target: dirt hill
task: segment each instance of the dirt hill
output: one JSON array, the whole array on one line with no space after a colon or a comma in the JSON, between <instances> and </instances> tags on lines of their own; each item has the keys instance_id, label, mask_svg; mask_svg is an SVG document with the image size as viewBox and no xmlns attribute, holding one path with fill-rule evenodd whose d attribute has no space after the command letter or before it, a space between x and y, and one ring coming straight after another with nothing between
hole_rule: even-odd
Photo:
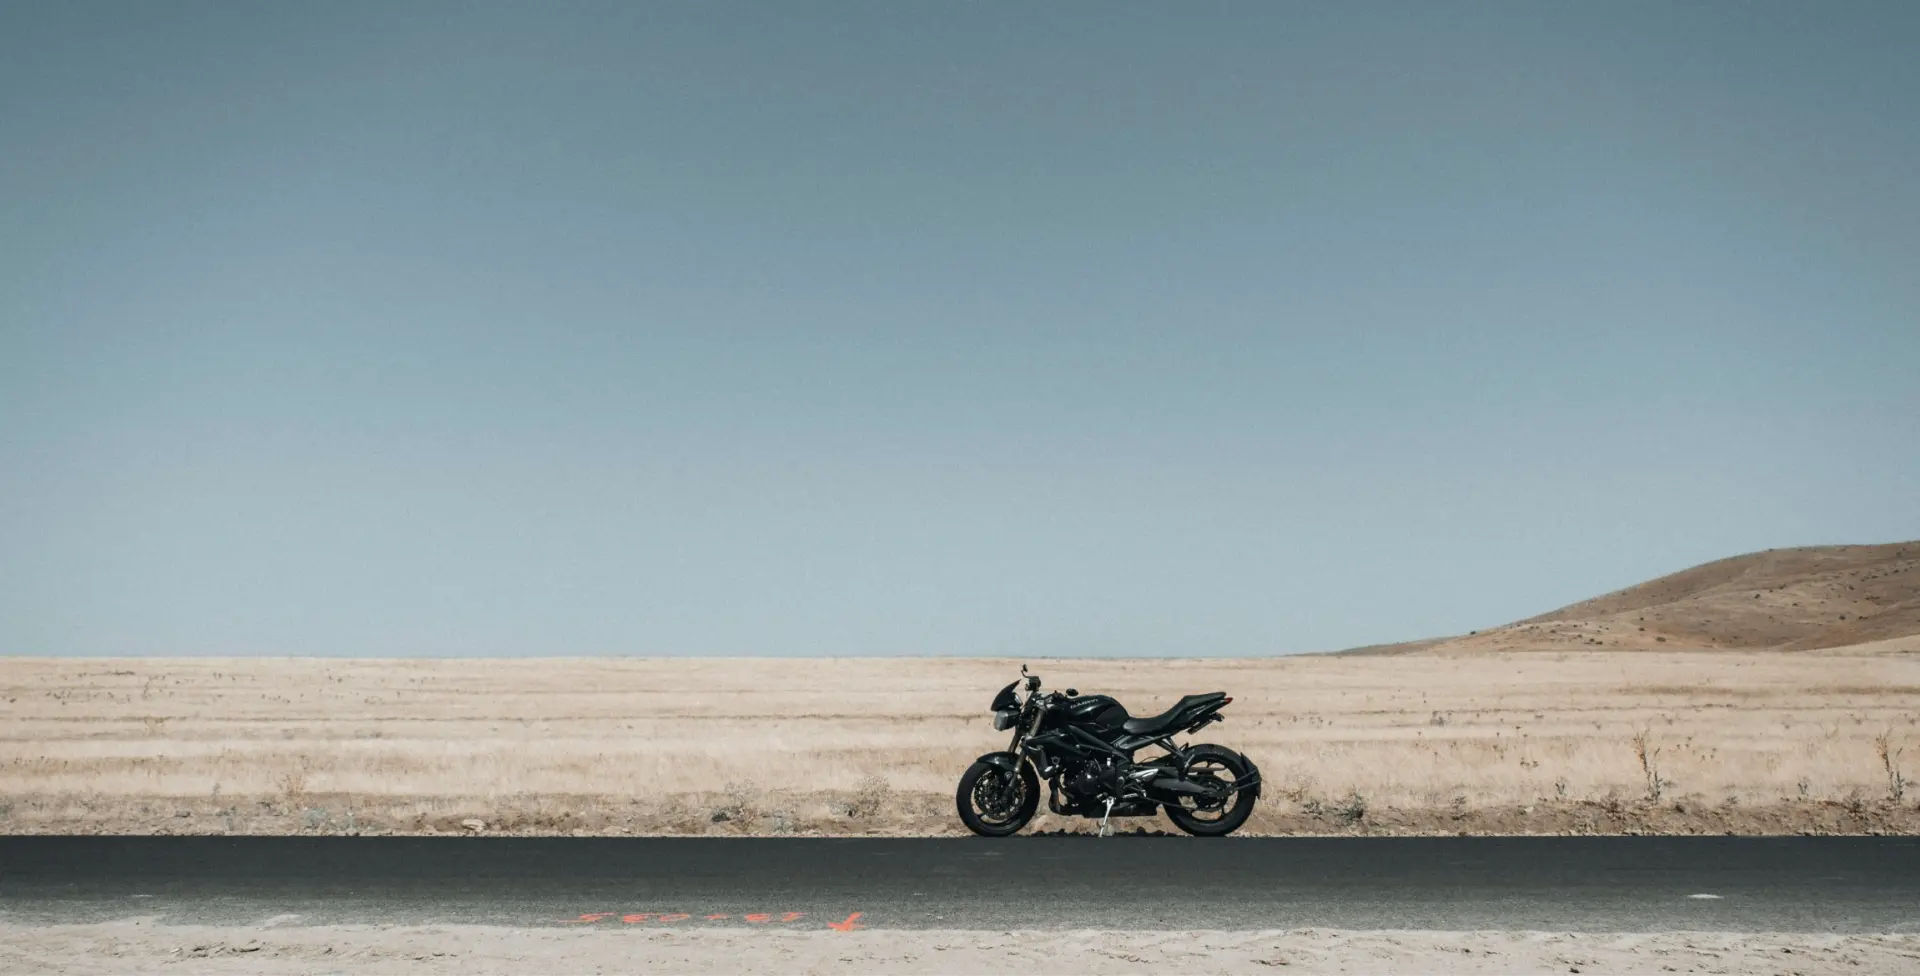
<instances>
[{"instance_id":1,"label":"dirt hill","mask_svg":"<svg viewBox=\"0 0 1920 976\"><path fill-rule=\"evenodd\" d=\"M1496 629L1445 641L1432 648L1437 651L1602 648L1630 649L1711 648L1809 650L1875 643L1886 649L1920 649L1920 541L1877 545L1808 547L1757 552L1708 563Z\"/></svg>"}]
</instances>

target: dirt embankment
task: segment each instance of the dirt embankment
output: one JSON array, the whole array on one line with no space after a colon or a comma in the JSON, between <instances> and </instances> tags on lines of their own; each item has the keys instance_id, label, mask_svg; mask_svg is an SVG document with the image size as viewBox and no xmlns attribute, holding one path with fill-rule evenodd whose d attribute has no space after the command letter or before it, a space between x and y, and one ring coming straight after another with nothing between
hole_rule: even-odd
<instances>
[{"instance_id":1,"label":"dirt embankment","mask_svg":"<svg viewBox=\"0 0 1920 976\"><path fill-rule=\"evenodd\" d=\"M1421 647L1439 652L1466 653L1495 650L1548 650L1580 647L1631 650L1692 648L1803 651L1877 644L1883 649L1920 650L1920 541L1877 545L1805 547L1752 553L1708 563L1498 628Z\"/></svg>"},{"instance_id":2,"label":"dirt embankment","mask_svg":"<svg viewBox=\"0 0 1920 976\"><path fill-rule=\"evenodd\" d=\"M946 795L917 793L875 796L857 791L768 792L751 794L677 795L654 801L578 796L370 798L347 795L318 795L237 802L192 798L108 806L72 797L26 797L14 799L6 824L9 833L36 834L435 836L963 836ZM1424 807L1370 806L1359 794L1330 804L1278 795L1266 799L1242 833L1251 836L1628 835L1920 835L1920 804L1886 798L1790 801L1746 805L1685 800L1656 802L1647 799L1549 800L1488 806ZM1028 832L1091 833L1094 821L1042 814ZM1116 820L1121 832L1178 833L1163 817Z\"/></svg>"}]
</instances>

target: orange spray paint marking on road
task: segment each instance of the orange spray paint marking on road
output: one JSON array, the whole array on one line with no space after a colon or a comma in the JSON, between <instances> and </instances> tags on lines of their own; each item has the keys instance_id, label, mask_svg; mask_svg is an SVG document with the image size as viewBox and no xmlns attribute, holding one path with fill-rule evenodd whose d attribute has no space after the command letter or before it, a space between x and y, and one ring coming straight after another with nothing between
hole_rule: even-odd
<instances>
[{"instance_id":1,"label":"orange spray paint marking on road","mask_svg":"<svg viewBox=\"0 0 1920 976\"><path fill-rule=\"evenodd\" d=\"M744 921L751 923L764 923L770 921L771 915L767 913L757 913L755 914L748 914L743 916Z\"/></svg>"},{"instance_id":2,"label":"orange spray paint marking on road","mask_svg":"<svg viewBox=\"0 0 1920 976\"><path fill-rule=\"evenodd\" d=\"M674 914L663 914L658 917L658 921L668 923L683 921L689 919L691 916L685 913L676 913Z\"/></svg>"},{"instance_id":3,"label":"orange spray paint marking on road","mask_svg":"<svg viewBox=\"0 0 1920 976\"><path fill-rule=\"evenodd\" d=\"M590 924L611 916L613 913L601 912L603 913L588 913L582 914L574 919L563 920L563 924Z\"/></svg>"},{"instance_id":4,"label":"orange spray paint marking on road","mask_svg":"<svg viewBox=\"0 0 1920 976\"><path fill-rule=\"evenodd\" d=\"M808 913L800 912L787 912L778 920L781 922L792 922L804 917Z\"/></svg>"},{"instance_id":5,"label":"orange spray paint marking on road","mask_svg":"<svg viewBox=\"0 0 1920 976\"><path fill-rule=\"evenodd\" d=\"M829 928L843 932L849 932L862 927L857 924L857 920L861 918L864 913L856 912L852 912L845 921L836 923L832 922L827 923Z\"/></svg>"},{"instance_id":6,"label":"orange spray paint marking on road","mask_svg":"<svg viewBox=\"0 0 1920 976\"><path fill-rule=\"evenodd\" d=\"M730 915L717 913L705 916L705 920L720 920L729 919Z\"/></svg>"},{"instance_id":7,"label":"orange spray paint marking on road","mask_svg":"<svg viewBox=\"0 0 1920 976\"><path fill-rule=\"evenodd\" d=\"M621 916L622 923L632 924L644 922L654 917L656 913L634 913Z\"/></svg>"}]
</instances>

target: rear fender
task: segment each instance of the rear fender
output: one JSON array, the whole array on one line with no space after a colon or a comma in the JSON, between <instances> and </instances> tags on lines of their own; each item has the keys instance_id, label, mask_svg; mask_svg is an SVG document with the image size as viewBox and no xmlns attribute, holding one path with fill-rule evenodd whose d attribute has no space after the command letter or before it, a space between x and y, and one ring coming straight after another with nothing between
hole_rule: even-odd
<instances>
[{"instance_id":1,"label":"rear fender","mask_svg":"<svg viewBox=\"0 0 1920 976\"><path fill-rule=\"evenodd\" d=\"M1225 717L1219 713L1232 699L1231 698L1201 706L1183 719L1186 734L1192 734L1213 723L1225 721Z\"/></svg>"}]
</instances>

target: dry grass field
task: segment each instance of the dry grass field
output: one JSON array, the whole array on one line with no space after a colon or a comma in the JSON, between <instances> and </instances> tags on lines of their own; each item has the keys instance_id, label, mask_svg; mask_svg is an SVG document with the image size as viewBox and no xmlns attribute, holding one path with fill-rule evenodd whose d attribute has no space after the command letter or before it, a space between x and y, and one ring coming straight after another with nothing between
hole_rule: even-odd
<instances>
[{"instance_id":1,"label":"dry grass field","mask_svg":"<svg viewBox=\"0 0 1920 976\"><path fill-rule=\"evenodd\" d=\"M993 691L1016 676L1019 662L995 660L62 660L0 659L0 832L958 833L950 791L972 757L1005 746L984 709ZM1030 662L1052 687L1112 692L1138 714L1160 710L1182 693L1224 689L1237 699L1205 737L1247 752L1265 772L1267 791L1249 833L1920 831L1920 646L1899 641L1823 653L1550 651L1228 660ZM1042 814L1032 830L1080 829ZM1159 819L1120 824L1162 830Z\"/></svg>"}]
</instances>

